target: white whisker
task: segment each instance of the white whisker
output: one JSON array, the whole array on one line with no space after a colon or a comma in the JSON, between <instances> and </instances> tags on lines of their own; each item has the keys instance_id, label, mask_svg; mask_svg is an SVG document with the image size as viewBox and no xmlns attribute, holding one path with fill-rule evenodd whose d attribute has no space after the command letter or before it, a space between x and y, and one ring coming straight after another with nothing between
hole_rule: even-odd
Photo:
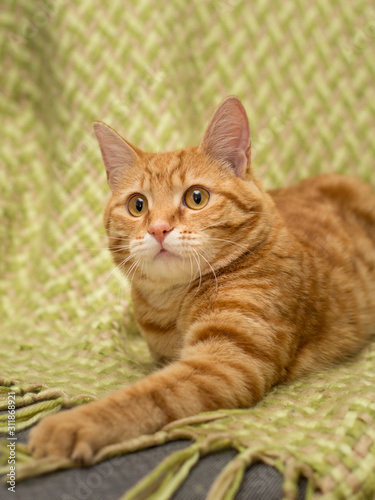
<instances>
[{"instance_id":1,"label":"white whisker","mask_svg":"<svg viewBox=\"0 0 375 500\"><path fill-rule=\"evenodd\" d=\"M134 262L133 262L129 269L128 270L125 275L126 280L127 279L129 278L131 273L135 267L136 267L138 263L139 265L139 260L138 260Z\"/></svg>"},{"instance_id":2,"label":"white whisker","mask_svg":"<svg viewBox=\"0 0 375 500\"><path fill-rule=\"evenodd\" d=\"M209 237L210 240L215 240L229 243L237 246L245 250L245 251L249 251L249 248L244 245L239 244L230 240L226 239L219 238Z\"/></svg>"},{"instance_id":3,"label":"white whisker","mask_svg":"<svg viewBox=\"0 0 375 500\"><path fill-rule=\"evenodd\" d=\"M108 249L108 251L112 254L125 252L129 253L129 250L127 249L122 249L112 250Z\"/></svg>"},{"instance_id":4,"label":"white whisker","mask_svg":"<svg viewBox=\"0 0 375 500\"><path fill-rule=\"evenodd\" d=\"M196 293L199 291L201 284L202 279L202 275L199 260L199 256L197 252L193 247L192 249L196 255L197 256L193 255L193 256L195 259L196 260L199 272L199 285L197 290Z\"/></svg>"},{"instance_id":5,"label":"white whisker","mask_svg":"<svg viewBox=\"0 0 375 500\"><path fill-rule=\"evenodd\" d=\"M132 254L125 259L110 272L101 285L102 287L106 282L116 271L117 270L121 269L133 256Z\"/></svg>"},{"instance_id":6,"label":"white whisker","mask_svg":"<svg viewBox=\"0 0 375 500\"><path fill-rule=\"evenodd\" d=\"M129 280L130 278L130 283L132 283L132 279L133 280L136 273L137 269L138 268L141 261L139 259L135 262L135 266L134 267L134 263L129 270L126 276Z\"/></svg>"},{"instance_id":7,"label":"white whisker","mask_svg":"<svg viewBox=\"0 0 375 500\"><path fill-rule=\"evenodd\" d=\"M218 291L218 283L216 274L212 266L206 258L200 253L199 254L205 261L209 266L215 278L216 286L216 295Z\"/></svg>"},{"instance_id":8,"label":"white whisker","mask_svg":"<svg viewBox=\"0 0 375 500\"><path fill-rule=\"evenodd\" d=\"M186 288L188 289L190 286L193 280L193 265L191 256L189 253L188 257L189 255L190 263L190 278L189 283L188 283Z\"/></svg>"}]
</instances>

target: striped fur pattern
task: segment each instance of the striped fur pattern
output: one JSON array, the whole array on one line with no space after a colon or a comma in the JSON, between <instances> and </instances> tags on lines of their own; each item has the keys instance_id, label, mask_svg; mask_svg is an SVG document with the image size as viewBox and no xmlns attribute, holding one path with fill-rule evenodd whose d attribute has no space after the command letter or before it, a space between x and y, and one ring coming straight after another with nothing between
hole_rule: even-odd
<instances>
[{"instance_id":1,"label":"striped fur pattern","mask_svg":"<svg viewBox=\"0 0 375 500\"><path fill-rule=\"evenodd\" d=\"M375 333L375 195L371 187L357 180L334 175L325 175L306 180L293 187L266 192L255 178L250 167L250 138L246 114L238 99L229 96L215 113L200 145L166 153L146 153L132 146L104 124L96 123L95 128L113 194L105 211L105 225L114 261L131 279L134 310L138 324L155 358L166 364L160 370L131 386L121 389L104 399L45 419L31 432L30 449L38 457L53 455L71 457L78 462L87 462L97 450L105 445L156 431L169 422L201 412L225 408L244 408L255 404L275 385L324 369L357 353ZM210 196L204 208L187 206L186 194L191 187L198 202L203 188ZM131 200L136 195L136 217L129 212Z\"/></svg>"}]
</instances>

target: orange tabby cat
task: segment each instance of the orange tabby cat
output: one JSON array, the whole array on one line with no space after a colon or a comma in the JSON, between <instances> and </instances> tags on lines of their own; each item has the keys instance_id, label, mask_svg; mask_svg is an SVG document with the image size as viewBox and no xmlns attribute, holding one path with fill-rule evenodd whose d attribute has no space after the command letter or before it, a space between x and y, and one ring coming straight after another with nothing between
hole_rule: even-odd
<instances>
[{"instance_id":1,"label":"orange tabby cat","mask_svg":"<svg viewBox=\"0 0 375 500\"><path fill-rule=\"evenodd\" d=\"M96 121L94 126L103 157L112 194L105 213L105 225L115 263L132 277L132 294L135 316L155 358L172 363L150 376L103 399L44 419L31 433L29 448L36 457L57 455L72 458L78 462L87 462L97 450L105 445L155 431L173 420L210 410L249 407L263 397L272 386L327 367L357 352L375 332L375 194L370 187L357 180L334 175L321 176L307 180L293 187L266 193L250 169L250 133L245 109L236 97L228 97L217 109L199 146L166 153L146 153L132 146L105 124Z\"/></svg>"}]
</instances>

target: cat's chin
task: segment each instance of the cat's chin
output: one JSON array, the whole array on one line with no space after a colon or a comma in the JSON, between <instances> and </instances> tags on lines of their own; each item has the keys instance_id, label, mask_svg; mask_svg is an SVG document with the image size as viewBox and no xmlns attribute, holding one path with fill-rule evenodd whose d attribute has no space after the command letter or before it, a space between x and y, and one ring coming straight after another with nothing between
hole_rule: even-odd
<instances>
[{"instance_id":1,"label":"cat's chin","mask_svg":"<svg viewBox=\"0 0 375 500\"><path fill-rule=\"evenodd\" d=\"M153 260L145 262L144 267L147 277L153 280L160 281L173 285L187 283L191 280L193 270L192 269L192 265L189 259L185 259L182 257L164 249L156 255Z\"/></svg>"}]
</instances>

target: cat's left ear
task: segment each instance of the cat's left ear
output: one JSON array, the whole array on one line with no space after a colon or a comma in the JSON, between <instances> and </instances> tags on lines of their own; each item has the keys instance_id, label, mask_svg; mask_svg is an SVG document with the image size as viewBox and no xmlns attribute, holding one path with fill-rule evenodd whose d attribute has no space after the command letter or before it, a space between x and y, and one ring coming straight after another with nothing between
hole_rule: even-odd
<instances>
[{"instance_id":1,"label":"cat's left ear","mask_svg":"<svg viewBox=\"0 0 375 500\"><path fill-rule=\"evenodd\" d=\"M234 96L229 96L221 103L214 113L200 145L199 149L204 152L214 160L221 164L229 164L233 169L237 176L244 177L248 166L250 165L250 128L246 112L240 100Z\"/></svg>"}]
</instances>

